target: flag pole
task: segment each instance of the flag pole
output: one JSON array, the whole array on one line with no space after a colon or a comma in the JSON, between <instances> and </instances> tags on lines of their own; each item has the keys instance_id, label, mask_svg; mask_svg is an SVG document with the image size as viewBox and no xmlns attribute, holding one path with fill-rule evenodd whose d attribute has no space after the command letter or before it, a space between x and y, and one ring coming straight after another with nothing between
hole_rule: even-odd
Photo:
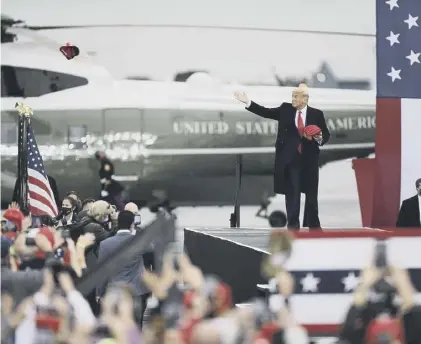
<instances>
[{"instance_id":1,"label":"flag pole","mask_svg":"<svg viewBox=\"0 0 421 344\"><path fill-rule=\"evenodd\" d=\"M18 128L19 132L18 151L18 173L17 173L19 182L18 201L20 209L25 210L29 210L28 187L28 171L27 167L28 161L28 145L27 141L28 137L28 129L30 117L33 113L32 109L22 103L16 103L15 107L19 113L19 123Z\"/></svg>"}]
</instances>

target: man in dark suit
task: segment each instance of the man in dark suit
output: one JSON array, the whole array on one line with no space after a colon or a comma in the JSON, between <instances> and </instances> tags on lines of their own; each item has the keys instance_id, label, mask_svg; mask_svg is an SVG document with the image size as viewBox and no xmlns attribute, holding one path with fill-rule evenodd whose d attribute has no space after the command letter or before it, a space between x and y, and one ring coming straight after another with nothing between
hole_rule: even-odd
<instances>
[{"instance_id":1,"label":"man in dark suit","mask_svg":"<svg viewBox=\"0 0 421 344\"><path fill-rule=\"evenodd\" d=\"M262 117L278 121L278 131L276 143L276 148L274 172L274 193L285 195L288 224L289 229L300 229L300 207L301 193L306 193L306 198L303 223L303 227L308 227L312 229L320 229L320 222L318 212L319 155L319 147L325 144L331 137L322 111L308 106L309 93L306 85L301 84L292 91L292 103L283 103L277 108L267 108L249 100L245 93L234 93L235 98L247 105L246 109ZM321 129L321 134L313 137L305 136L304 131L304 126L315 125Z\"/></svg>"},{"instance_id":2,"label":"man in dark suit","mask_svg":"<svg viewBox=\"0 0 421 344\"><path fill-rule=\"evenodd\" d=\"M107 285L116 282L123 282L129 284L132 288L134 297L138 303L140 303L142 307L140 314L136 314L138 317L137 321L139 326L142 326L144 312L146 308L147 300L150 294L150 292L144 283L141 275L144 270L143 255L145 251L139 251L138 255L128 264L120 266L119 270L113 276L109 277L103 285L97 287L97 298L102 298L106 291ZM134 239L133 231L134 215L132 212L125 210L118 214L118 223L119 229L115 236L108 238L100 243L98 260L101 261L106 257L110 256L123 245L129 241Z\"/></svg>"},{"instance_id":3,"label":"man in dark suit","mask_svg":"<svg viewBox=\"0 0 421 344\"><path fill-rule=\"evenodd\" d=\"M421 178L416 180L416 186L417 194L414 196L403 201L400 209L397 221L396 227L406 227L421 228Z\"/></svg>"}]
</instances>

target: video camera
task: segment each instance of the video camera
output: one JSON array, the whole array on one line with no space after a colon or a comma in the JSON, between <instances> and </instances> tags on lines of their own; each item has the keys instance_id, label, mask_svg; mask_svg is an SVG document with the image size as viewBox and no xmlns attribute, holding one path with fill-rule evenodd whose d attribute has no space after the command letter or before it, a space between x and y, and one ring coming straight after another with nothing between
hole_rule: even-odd
<instances>
[{"instance_id":1,"label":"video camera","mask_svg":"<svg viewBox=\"0 0 421 344\"><path fill-rule=\"evenodd\" d=\"M170 214L171 214L175 207L172 207L169 199L167 193L163 190L154 190L152 193L153 199L149 202L148 207L151 213L157 213L161 208Z\"/></svg>"},{"instance_id":2,"label":"video camera","mask_svg":"<svg viewBox=\"0 0 421 344\"><path fill-rule=\"evenodd\" d=\"M16 225L16 224L10 221L4 220L2 220L1 223L1 232L4 233L15 233L19 230L18 229Z\"/></svg>"},{"instance_id":3,"label":"video camera","mask_svg":"<svg viewBox=\"0 0 421 344\"><path fill-rule=\"evenodd\" d=\"M258 217L263 218L268 220L271 227L275 227L280 228L284 227L287 223L287 218L284 212L280 211L281 210L276 210L272 212L268 215L268 208L271 203L271 200L268 193L266 192L265 192L262 197L260 204L260 207L255 216Z\"/></svg>"}]
</instances>

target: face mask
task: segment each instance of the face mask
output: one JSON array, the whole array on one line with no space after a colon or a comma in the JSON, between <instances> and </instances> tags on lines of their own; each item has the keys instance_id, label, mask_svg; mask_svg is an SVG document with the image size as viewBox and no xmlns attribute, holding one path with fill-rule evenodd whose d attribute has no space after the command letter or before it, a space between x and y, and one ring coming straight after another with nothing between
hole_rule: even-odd
<instances>
[{"instance_id":1,"label":"face mask","mask_svg":"<svg viewBox=\"0 0 421 344\"><path fill-rule=\"evenodd\" d=\"M108 223L109 221L109 217L108 216L104 218L102 222L104 223Z\"/></svg>"},{"instance_id":2,"label":"face mask","mask_svg":"<svg viewBox=\"0 0 421 344\"><path fill-rule=\"evenodd\" d=\"M63 207L62 210L63 214L67 215L70 214L72 209L71 208Z\"/></svg>"}]
</instances>

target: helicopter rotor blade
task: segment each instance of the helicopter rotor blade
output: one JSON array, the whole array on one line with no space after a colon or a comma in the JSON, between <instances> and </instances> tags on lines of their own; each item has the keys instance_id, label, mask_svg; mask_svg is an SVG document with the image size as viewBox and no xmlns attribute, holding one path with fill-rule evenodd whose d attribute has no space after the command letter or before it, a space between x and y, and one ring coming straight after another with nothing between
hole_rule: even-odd
<instances>
[{"instance_id":1,"label":"helicopter rotor blade","mask_svg":"<svg viewBox=\"0 0 421 344\"><path fill-rule=\"evenodd\" d=\"M300 33L345 36L370 37L375 37L375 34L363 33L342 32L311 30L287 29L252 27L228 26L200 25L176 24L107 24L103 25L80 25L58 26L29 26L27 27L33 30L46 30L67 29L90 28L101 28L124 27L132 27L155 28L183 28L204 29L227 30L253 31L274 32Z\"/></svg>"}]
</instances>

